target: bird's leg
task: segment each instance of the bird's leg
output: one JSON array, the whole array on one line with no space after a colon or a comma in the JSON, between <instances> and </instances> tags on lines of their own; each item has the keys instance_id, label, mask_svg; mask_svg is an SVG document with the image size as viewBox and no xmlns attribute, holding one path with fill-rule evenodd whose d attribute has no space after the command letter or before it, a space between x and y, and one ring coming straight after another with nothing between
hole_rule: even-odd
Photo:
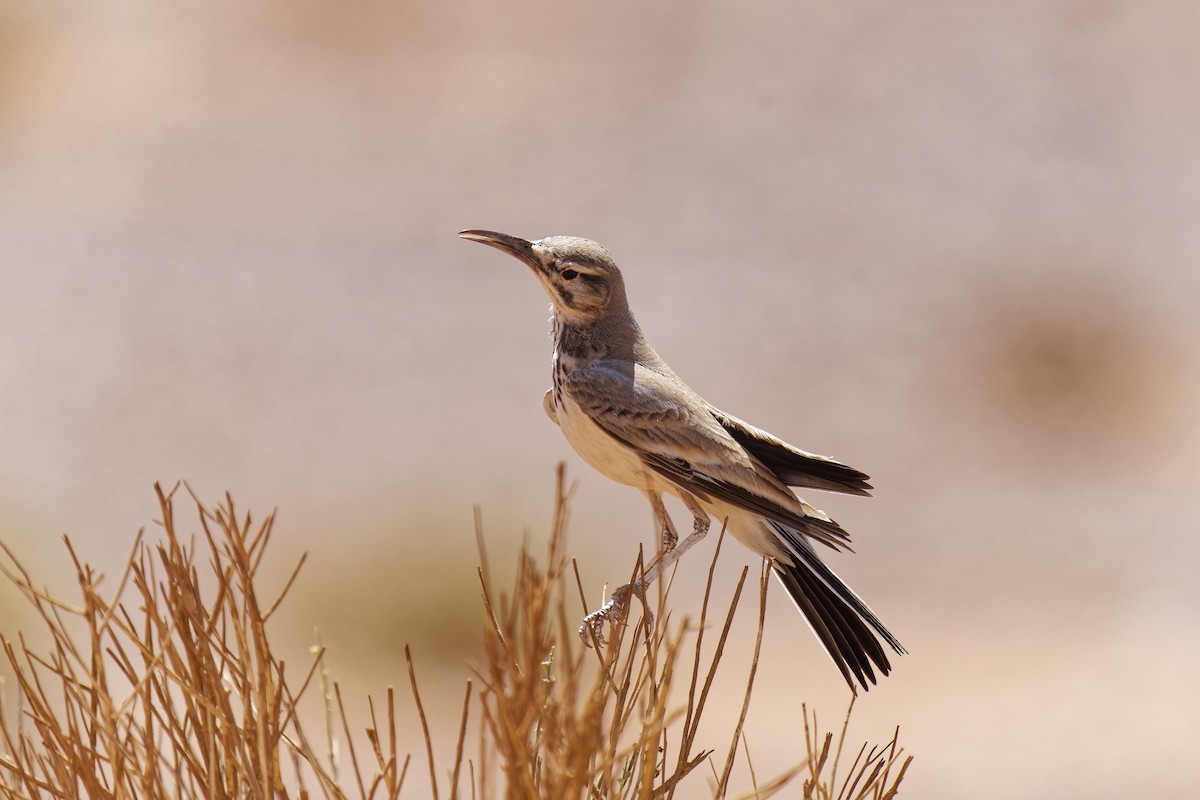
<instances>
[{"instance_id":1,"label":"bird's leg","mask_svg":"<svg viewBox=\"0 0 1200 800\"><path fill-rule=\"evenodd\" d=\"M693 532L675 547L663 555L636 583L639 584L635 590L641 592L667 569L673 565L686 551L703 539L710 529L710 517L708 513L691 494L683 492L680 497L694 517Z\"/></svg>"},{"instance_id":2,"label":"bird's leg","mask_svg":"<svg viewBox=\"0 0 1200 800\"><path fill-rule=\"evenodd\" d=\"M658 492L648 491L646 493L651 505L660 536L660 549L658 555L659 559L674 549L679 539L678 533L663 503L661 496Z\"/></svg>"},{"instance_id":3,"label":"bird's leg","mask_svg":"<svg viewBox=\"0 0 1200 800\"><path fill-rule=\"evenodd\" d=\"M598 610L585 616L579 630L580 638L590 647L593 638L602 646L605 641L602 634L604 622L610 619L624 621L628 612L628 601L631 594L644 595L645 590L689 549L705 537L710 527L710 516L690 494L681 493L681 497L694 518L693 532L684 540L668 550L664 546L664 550L654 564L632 583L620 587L614 591L610 600ZM657 515L660 507L665 518L665 509L656 494L651 501ZM647 608L647 631L648 635L653 618ZM672 526L671 531L677 537Z\"/></svg>"}]
</instances>

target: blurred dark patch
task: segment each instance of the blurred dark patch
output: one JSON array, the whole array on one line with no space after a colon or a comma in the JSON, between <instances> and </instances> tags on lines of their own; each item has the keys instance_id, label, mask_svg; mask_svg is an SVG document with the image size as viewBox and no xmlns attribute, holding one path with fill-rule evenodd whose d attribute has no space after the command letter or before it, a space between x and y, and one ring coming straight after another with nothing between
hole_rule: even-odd
<instances>
[{"instance_id":1,"label":"blurred dark patch","mask_svg":"<svg viewBox=\"0 0 1200 800\"><path fill-rule=\"evenodd\" d=\"M319 626L324 642L336 651L342 661L401 662L405 644L426 655L450 659L474 658L479 654L479 635L484 621L480 601L473 560L448 554L441 558L424 557L411 563L386 553L374 558L361 552L361 559L310 572L299 591L290 599L292 607L286 617L303 633Z\"/></svg>"},{"instance_id":2,"label":"blurred dark patch","mask_svg":"<svg viewBox=\"0 0 1200 800\"><path fill-rule=\"evenodd\" d=\"M300 640L310 639L314 626L320 628L323 640L343 663L402 663L405 644L426 656L457 661L480 657L480 632L485 621L478 570L480 560L470 523L459 524L418 509L374 508L343 517L336 526L325 526L326 535L307 544L309 558L280 618ZM499 533L485 535L494 586L506 586L511 582L518 542Z\"/></svg>"},{"instance_id":3,"label":"blurred dark patch","mask_svg":"<svg viewBox=\"0 0 1200 800\"><path fill-rule=\"evenodd\" d=\"M30 74L31 68L31 54L40 33L27 10L15 4L0 4L0 119L12 117L23 96L33 85Z\"/></svg>"},{"instance_id":4,"label":"blurred dark patch","mask_svg":"<svg viewBox=\"0 0 1200 800\"><path fill-rule=\"evenodd\" d=\"M1059 459L1103 460L1120 469L1141 469L1146 458L1166 456L1173 448L1181 403L1181 353L1170 330L1135 300L1138 294L1082 280L1064 282L1054 280L1029 282L1016 290L993 292L984 302L967 349L973 399L980 403L988 418L1008 428L1030 452Z\"/></svg>"}]
</instances>

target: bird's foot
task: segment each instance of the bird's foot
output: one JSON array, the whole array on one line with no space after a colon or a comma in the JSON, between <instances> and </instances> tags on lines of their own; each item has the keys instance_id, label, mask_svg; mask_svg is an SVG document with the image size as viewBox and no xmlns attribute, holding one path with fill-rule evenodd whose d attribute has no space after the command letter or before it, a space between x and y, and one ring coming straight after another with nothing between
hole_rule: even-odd
<instances>
[{"instance_id":1,"label":"bird's foot","mask_svg":"<svg viewBox=\"0 0 1200 800\"><path fill-rule=\"evenodd\" d=\"M616 624L624 624L627 620L629 608L629 599L635 588L633 585L624 585L614 591L610 600L599 609L585 616L579 628L579 635L584 644L589 647L593 646L604 647L606 642L603 632L604 624L610 621ZM644 612L647 639L652 629L654 616L647 606Z\"/></svg>"}]
</instances>

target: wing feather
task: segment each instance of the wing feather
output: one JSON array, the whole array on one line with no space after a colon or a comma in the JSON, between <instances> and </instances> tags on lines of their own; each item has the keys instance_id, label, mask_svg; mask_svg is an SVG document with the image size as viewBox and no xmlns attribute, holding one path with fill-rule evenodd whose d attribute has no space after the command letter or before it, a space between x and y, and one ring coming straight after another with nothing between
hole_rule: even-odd
<instances>
[{"instance_id":1,"label":"wing feather","mask_svg":"<svg viewBox=\"0 0 1200 800\"><path fill-rule=\"evenodd\" d=\"M759 464L711 412L707 404L673 375L666 375L634 362L608 360L570 373L562 384L567 396L603 430L636 452L649 469L705 501L720 500L784 525L792 526L833 547L844 547L849 538L843 529L819 511L804 503L768 470L755 468Z\"/></svg>"},{"instance_id":2,"label":"wing feather","mask_svg":"<svg viewBox=\"0 0 1200 800\"><path fill-rule=\"evenodd\" d=\"M800 450L770 434L716 408L708 405L708 410L732 437L787 485L865 496L869 496L872 488L868 475L828 457Z\"/></svg>"}]
</instances>

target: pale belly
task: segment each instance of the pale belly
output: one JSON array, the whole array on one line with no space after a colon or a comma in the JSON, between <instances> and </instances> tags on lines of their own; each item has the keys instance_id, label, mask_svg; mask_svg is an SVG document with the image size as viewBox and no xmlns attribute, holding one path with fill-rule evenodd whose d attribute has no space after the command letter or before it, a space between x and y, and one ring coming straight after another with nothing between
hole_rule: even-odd
<instances>
[{"instance_id":1,"label":"pale belly","mask_svg":"<svg viewBox=\"0 0 1200 800\"><path fill-rule=\"evenodd\" d=\"M570 398L564 398L557 410L557 418L560 429L574 450L592 467L610 479L623 484L653 491L673 491L674 487L656 474L645 469L640 459L630 450L598 426Z\"/></svg>"}]
</instances>

